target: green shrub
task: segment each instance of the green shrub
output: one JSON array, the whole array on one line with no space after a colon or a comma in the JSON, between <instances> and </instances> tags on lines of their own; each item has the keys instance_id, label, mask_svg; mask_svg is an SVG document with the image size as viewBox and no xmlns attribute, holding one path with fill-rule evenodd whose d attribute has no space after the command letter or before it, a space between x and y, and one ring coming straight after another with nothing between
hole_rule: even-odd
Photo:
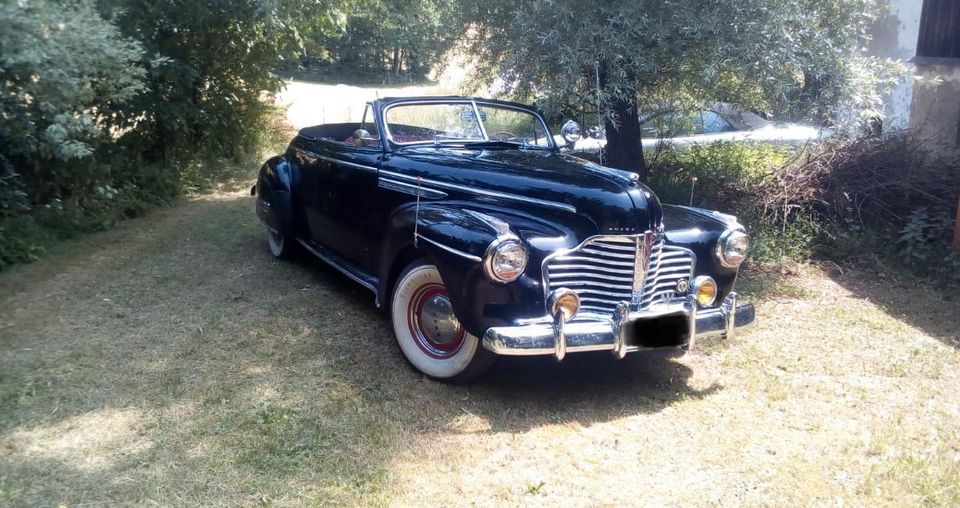
<instances>
[{"instance_id":1,"label":"green shrub","mask_svg":"<svg viewBox=\"0 0 960 508\"><path fill-rule=\"evenodd\" d=\"M810 210L803 219L782 223L765 216L756 192L757 187L774 171L796 157L796 148L758 144L723 142L682 147L662 146L648 153L650 185L664 203L681 204L713 209L736 215L749 230L753 239L751 260L767 262L778 262L808 258L816 249L816 243L822 234L816 214Z\"/></svg>"}]
</instances>

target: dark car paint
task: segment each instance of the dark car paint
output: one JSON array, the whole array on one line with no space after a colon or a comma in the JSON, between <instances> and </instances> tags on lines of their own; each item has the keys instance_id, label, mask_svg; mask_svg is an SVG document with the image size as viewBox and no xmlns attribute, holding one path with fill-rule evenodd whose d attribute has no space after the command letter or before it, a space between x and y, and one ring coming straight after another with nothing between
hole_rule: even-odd
<instances>
[{"instance_id":1,"label":"dark car paint","mask_svg":"<svg viewBox=\"0 0 960 508\"><path fill-rule=\"evenodd\" d=\"M378 303L389 301L393 281L408 262L423 256L436 265L450 294L455 313L469 333L479 336L491 326L515 325L520 320L542 317L546 312L541 267L544 257L559 249L570 248L597 234L639 234L648 230L665 233L665 242L689 248L697 255L696 274L710 274L717 280L721 298L732 290L737 271L721 267L713 254L718 238L728 226L723 220L691 208L661 205L655 194L625 171L604 167L561 153L557 149L477 148L426 145L400 146L385 140L381 148L357 147L317 137L318 127L301 130L283 156L270 159L264 166L257 183L258 215L268 226L301 240L307 247L376 292ZM479 261L503 227L522 239L529 251L529 261L524 276L506 285L487 278ZM395 99L384 99L373 102L378 131L383 133L382 110ZM484 101L534 111L518 104Z\"/></svg>"}]
</instances>

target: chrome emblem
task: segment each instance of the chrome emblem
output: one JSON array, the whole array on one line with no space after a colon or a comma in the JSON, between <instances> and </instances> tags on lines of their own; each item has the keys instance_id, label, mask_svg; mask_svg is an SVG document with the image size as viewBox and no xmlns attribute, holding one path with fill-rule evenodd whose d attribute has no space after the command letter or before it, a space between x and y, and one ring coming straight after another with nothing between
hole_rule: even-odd
<instances>
[{"instance_id":1,"label":"chrome emblem","mask_svg":"<svg viewBox=\"0 0 960 508\"><path fill-rule=\"evenodd\" d=\"M676 292L679 294L684 294L688 292L689 286L688 279L684 278L678 281L676 285Z\"/></svg>"}]
</instances>

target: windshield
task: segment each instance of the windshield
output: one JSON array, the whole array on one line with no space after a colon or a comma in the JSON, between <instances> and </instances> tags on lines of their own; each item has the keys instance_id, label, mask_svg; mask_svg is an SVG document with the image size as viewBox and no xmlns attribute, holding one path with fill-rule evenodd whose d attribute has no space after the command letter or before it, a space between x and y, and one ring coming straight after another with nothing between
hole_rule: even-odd
<instances>
[{"instance_id":1,"label":"windshield","mask_svg":"<svg viewBox=\"0 0 960 508\"><path fill-rule=\"evenodd\" d=\"M468 146L472 143L502 143L528 147L551 148L552 142L545 125L537 115L525 110L492 104L468 102L451 102L447 103L425 103L395 104L386 110L384 120L390 140L398 144L459 144Z\"/></svg>"}]
</instances>

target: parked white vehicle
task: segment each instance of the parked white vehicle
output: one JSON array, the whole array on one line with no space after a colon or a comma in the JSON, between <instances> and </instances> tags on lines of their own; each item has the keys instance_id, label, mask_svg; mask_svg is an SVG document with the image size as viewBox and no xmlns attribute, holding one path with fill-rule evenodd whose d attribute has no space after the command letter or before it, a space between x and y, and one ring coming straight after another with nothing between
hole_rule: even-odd
<instances>
[{"instance_id":1,"label":"parked white vehicle","mask_svg":"<svg viewBox=\"0 0 960 508\"><path fill-rule=\"evenodd\" d=\"M831 130L801 124L770 121L753 112L738 110L727 104L720 103L701 110L687 111L668 110L647 115L640 119L643 148L653 148L661 144L680 146L718 142L751 142L769 144L798 146L808 143L817 143L833 135ZM597 152L607 143L603 129L593 129L593 135L587 132L574 144L573 151L586 152Z\"/></svg>"}]
</instances>

